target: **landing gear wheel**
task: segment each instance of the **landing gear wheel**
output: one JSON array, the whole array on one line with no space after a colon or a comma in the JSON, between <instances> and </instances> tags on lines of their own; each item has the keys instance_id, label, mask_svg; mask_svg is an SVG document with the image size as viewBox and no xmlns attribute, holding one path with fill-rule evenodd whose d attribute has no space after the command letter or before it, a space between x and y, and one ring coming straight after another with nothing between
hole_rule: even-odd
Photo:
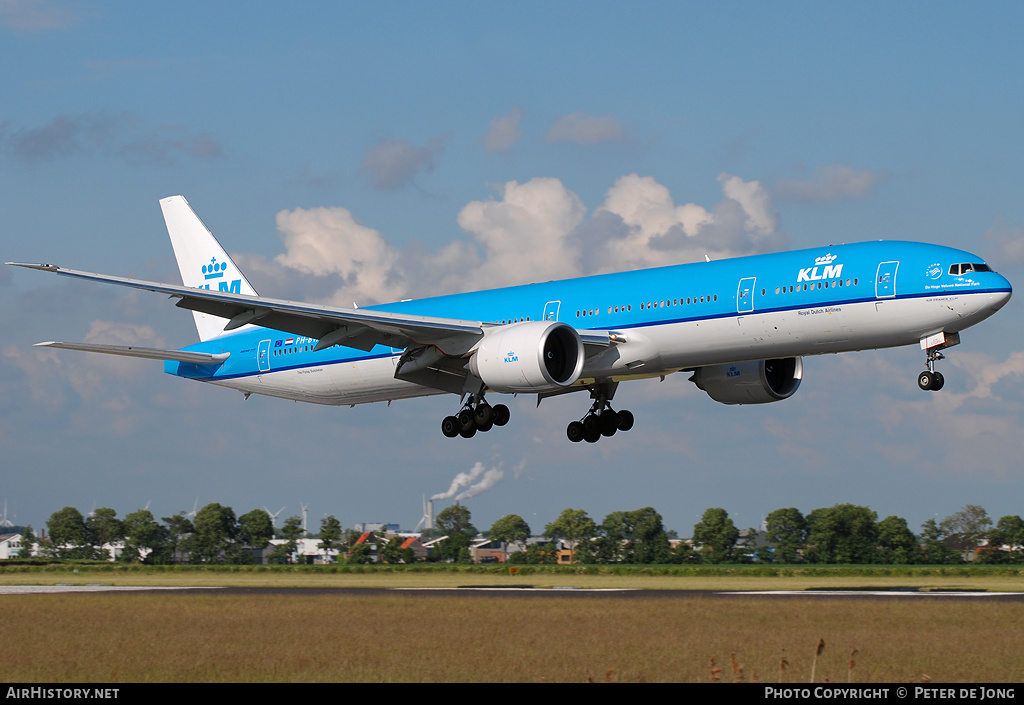
<instances>
[{"instance_id":1,"label":"landing gear wheel","mask_svg":"<svg viewBox=\"0 0 1024 705\"><path fill-rule=\"evenodd\" d=\"M492 406L487 403L483 397L484 390L482 388L479 394L471 395L462 408L456 415L447 417L442 421L442 433L448 437L461 436L465 438L472 438L477 432L486 433L495 426L503 426L508 423L510 415L508 407L502 404Z\"/></svg>"},{"instance_id":2,"label":"landing gear wheel","mask_svg":"<svg viewBox=\"0 0 1024 705\"><path fill-rule=\"evenodd\" d=\"M628 431L634 426L634 417L632 413L627 410L622 410L617 413L618 429L621 431Z\"/></svg>"},{"instance_id":3,"label":"landing gear wheel","mask_svg":"<svg viewBox=\"0 0 1024 705\"><path fill-rule=\"evenodd\" d=\"M934 390L937 382L935 374L929 371L924 371L918 375L918 384L920 388L925 391L929 391Z\"/></svg>"},{"instance_id":4,"label":"landing gear wheel","mask_svg":"<svg viewBox=\"0 0 1024 705\"><path fill-rule=\"evenodd\" d=\"M494 412L491 406L485 402L481 402L477 406L474 412L474 417L476 425L482 429L486 426L489 428L494 418Z\"/></svg>"},{"instance_id":5,"label":"landing gear wheel","mask_svg":"<svg viewBox=\"0 0 1024 705\"><path fill-rule=\"evenodd\" d=\"M944 379L942 374L938 372L933 372L934 380L934 384L931 391L937 391L941 390L944 385Z\"/></svg>"},{"instance_id":6,"label":"landing gear wheel","mask_svg":"<svg viewBox=\"0 0 1024 705\"><path fill-rule=\"evenodd\" d=\"M453 438L459 435L461 428L459 421L455 416L448 416L443 419L441 426L443 435L449 438Z\"/></svg>"},{"instance_id":7,"label":"landing gear wheel","mask_svg":"<svg viewBox=\"0 0 1024 705\"><path fill-rule=\"evenodd\" d=\"M569 424L567 428L567 435L572 442L583 440L589 443L596 443L602 436L609 437L613 436L619 431L629 430L633 425L633 416L628 412L615 412L610 403L618 383L604 380L587 387L593 400L593 404L587 414L582 418Z\"/></svg>"},{"instance_id":8,"label":"landing gear wheel","mask_svg":"<svg viewBox=\"0 0 1024 705\"><path fill-rule=\"evenodd\" d=\"M503 426L507 424L510 418L510 412L507 406L503 404L498 404L492 407L493 415L493 423L497 426Z\"/></svg>"}]
</instances>

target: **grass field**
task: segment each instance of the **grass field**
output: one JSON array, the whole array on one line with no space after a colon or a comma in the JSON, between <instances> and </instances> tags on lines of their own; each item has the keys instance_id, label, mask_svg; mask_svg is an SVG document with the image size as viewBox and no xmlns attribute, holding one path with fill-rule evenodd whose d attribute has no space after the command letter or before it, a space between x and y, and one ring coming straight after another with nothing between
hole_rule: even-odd
<instances>
[{"instance_id":1,"label":"grass field","mask_svg":"<svg viewBox=\"0 0 1024 705\"><path fill-rule=\"evenodd\" d=\"M870 600L660 597L500 597L456 593L446 596L411 593L377 596L102 593L0 596L0 616L7 648L5 682L219 682L250 681L411 682L710 681L808 682L819 638L826 644L816 666L816 682L887 682L929 679L934 682L1018 682L1024 679L1024 603L938 598Z\"/></svg>"},{"instance_id":2,"label":"grass field","mask_svg":"<svg viewBox=\"0 0 1024 705\"><path fill-rule=\"evenodd\" d=\"M5 682L141 682L328 681L335 682L570 681L720 681L808 682L819 639L827 645L815 665L817 682L891 682L929 679L934 682L1018 682L1024 679L1024 603L950 598L868 599L638 596L622 597L398 593L387 595L161 593L0 595L0 619L7 648ZM772 570L763 566L707 567L683 571L623 567L595 570L586 567L529 569L516 576L497 568L438 566L410 570L382 567L343 572L303 566L290 569L130 568L102 564L77 566L3 566L0 585L103 584L145 586L325 587L415 587L510 586L700 590L771 590L911 587L948 590L1024 591L1023 571L1007 567L959 566L946 567L822 566Z\"/></svg>"}]
</instances>

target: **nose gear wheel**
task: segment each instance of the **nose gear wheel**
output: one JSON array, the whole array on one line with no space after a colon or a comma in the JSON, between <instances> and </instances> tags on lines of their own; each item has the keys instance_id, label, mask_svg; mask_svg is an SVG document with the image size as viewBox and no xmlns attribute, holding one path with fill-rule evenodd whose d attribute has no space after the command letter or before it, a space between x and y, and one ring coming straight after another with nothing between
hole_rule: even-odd
<instances>
[{"instance_id":1,"label":"nose gear wheel","mask_svg":"<svg viewBox=\"0 0 1024 705\"><path fill-rule=\"evenodd\" d=\"M938 349L929 349L927 352L927 357L926 361L928 369L920 373L918 377L918 384L920 388L925 391L939 391L944 385L944 376L939 372L935 371L935 362L946 358Z\"/></svg>"}]
</instances>

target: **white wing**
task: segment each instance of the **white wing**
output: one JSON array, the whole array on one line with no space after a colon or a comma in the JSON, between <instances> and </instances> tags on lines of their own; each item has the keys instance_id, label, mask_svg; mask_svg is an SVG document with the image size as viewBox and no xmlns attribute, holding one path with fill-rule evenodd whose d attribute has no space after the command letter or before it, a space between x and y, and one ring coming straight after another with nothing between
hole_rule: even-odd
<instances>
[{"instance_id":1,"label":"white wing","mask_svg":"<svg viewBox=\"0 0 1024 705\"><path fill-rule=\"evenodd\" d=\"M482 322L403 314L311 304L152 282L72 270L46 264L10 263L6 264L49 272L77 279L100 282L166 294L179 300L177 307L210 314L227 320L226 332L250 323L319 340L316 350L339 344L367 351L377 344L400 348L429 345L438 347L446 356L465 355L482 338L488 325Z\"/></svg>"}]
</instances>

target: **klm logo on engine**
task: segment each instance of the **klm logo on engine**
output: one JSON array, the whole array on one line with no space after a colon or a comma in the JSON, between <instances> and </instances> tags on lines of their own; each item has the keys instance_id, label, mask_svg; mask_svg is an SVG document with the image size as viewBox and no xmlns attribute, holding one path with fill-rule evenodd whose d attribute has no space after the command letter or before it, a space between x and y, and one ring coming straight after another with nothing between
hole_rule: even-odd
<instances>
[{"instance_id":1,"label":"klm logo on engine","mask_svg":"<svg viewBox=\"0 0 1024 705\"><path fill-rule=\"evenodd\" d=\"M816 281L835 278L841 278L842 274L843 264L832 264L837 256L830 253L826 255L815 259L815 266L810 268L802 269L799 272L797 282L801 282Z\"/></svg>"},{"instance_id":2,"label":"klm logo on engine","mask_svg":"<svg viewBox=\"0 0 1024 705\"><path fill-rule=\"evenodd\" d=\"M727 377L737 377L741 374L738 368L734 366L731 366L726 374Z\"/></svg>"},{"instance_id":3,"label":"klm logo on engine","mask_svg":"<svg viewBox=\"0 0 1024 705\"><path fill-rule=\"evenodd\" d=\"M514 351L509 351L504 357L504 363L511 363L518 362L518 357Z\"/></svg>"},{"instance_id":4,"label":"klm logo on engine","mask_svg":"<svg viewBox=\"0 0 1024 705\"><path fill-rule=\"evenodd\" d=\"M226 262L217 263L215 256L213 257L210 264L202 266L202 273L205 280L223 279L228 265ZM218 287L219 291L229 293L240 294L240 279L229 281L218 281ZM210 290L210 283L197 288Z\"/></svg>"}]
</instances>

